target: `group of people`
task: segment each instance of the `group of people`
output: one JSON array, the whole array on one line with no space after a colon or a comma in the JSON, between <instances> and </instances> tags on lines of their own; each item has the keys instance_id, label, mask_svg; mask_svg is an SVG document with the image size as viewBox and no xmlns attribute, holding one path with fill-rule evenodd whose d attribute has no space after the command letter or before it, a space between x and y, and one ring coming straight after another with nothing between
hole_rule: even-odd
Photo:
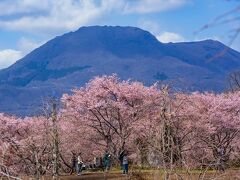
<instances>
[{"instance_id":1,"label":"group of people","mask_svg":"<svg viewBox=\"0 0 240 180\"><path fill-rule=\"evenodd\" d=\"M120 154L118 158L120 162L121 169L123 170L123 174L128 174L128 166L129 168L128 163L129 165L128 158L128 154L126 150L123 150ZM110 157L111 157L109 153L108 152L107 150L104 155L103 160L104 170L107 171L110 169Z\"/></svg>"},{"instance_id":2,"label":"group of people","mask_svg":"<svg viewBox=\"0 0 240 180\"><path fill-rule=\"evenodd\" d=\"M82 158L80 152L77 156L75 153L73 153L71 161L72 163L71 170L70 174L73 174L75 172L78 174L76 175L81 175L82 171L84 167L83 159ZM104 171L106 172L110 170L111 160L111 156L109 152L107 151L105 151L103 158L100 158L100 164L99 162L97 166L95 163L94 167L98 168L97 167L102 165ZM128 174L128 160L127 151L123 150L120 154L118 158L120 162L121 169L123 170L123 174Z\"/></svg>"},{"instance_id":3,"label":"group of people","mask_svg":"<svg viewBox=\"0 0 240 180\"><path fill-rule=\"evenodd\" d=\"M73 172L76 171L77 175L81 175L81 173L83 169L83 161L81 157L81 156L80 152L77 156L75 155L77 154L73 153L71 161L72 161L71 171L70 174L71 174L75 173Z\"/></svg>"}]
</instances>

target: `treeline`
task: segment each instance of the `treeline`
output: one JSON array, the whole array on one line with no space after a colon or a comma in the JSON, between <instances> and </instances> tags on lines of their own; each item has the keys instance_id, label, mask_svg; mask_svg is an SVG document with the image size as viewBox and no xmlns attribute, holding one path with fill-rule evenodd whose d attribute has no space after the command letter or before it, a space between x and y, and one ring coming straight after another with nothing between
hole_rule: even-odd
<instances>
[{"instance_id":1,"label":"treeline","mask_svg":"<svg viewBox=\"0 0 240 180\"><path fill-rule=\"evenodd\" d=\"M61 99L61 108L57 110L55 101L49 102L44 114L36 117L19 118L0 113L0 173L13 176L22 174L39 176L46 174L56 174L69 172L71 165L70 161L72 154L81 152L84 162L92 163L94 157L101 156L107 149L112 156L112 165L117 165L119 153L126 149L133 164L141 166L159 167L168 172L181 168L189 170L198 168L206 170L213 169L223 170L232 166L239 166L240 145L238 140L240 127L240 91L219 94L209 93L171 93L168 86L159 86L158 84L148 87L139 82L125 81L120 81L116 75L110 76L96 77L80 89L75 89L71 95L65 94Z\"/></svg>"}]
</instances>

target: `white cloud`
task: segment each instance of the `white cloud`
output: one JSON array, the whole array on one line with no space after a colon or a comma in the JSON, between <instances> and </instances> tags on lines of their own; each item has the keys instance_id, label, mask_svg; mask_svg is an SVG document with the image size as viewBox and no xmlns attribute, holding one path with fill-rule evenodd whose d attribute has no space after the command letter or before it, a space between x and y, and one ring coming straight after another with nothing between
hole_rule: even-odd
<instances>
[{"instance_id":1,"label":"white cloud","mask_svg":"<svg viewBox=\"0 0 240 180\"><path fill-rule=\"evenodd\" d=\"M4 28L10 30L22 31L27 32L36 33L51 34L62 33L62 32L74 30L78 28L83 25L87 25L100 17L104 14L116 8L120 8L124 5L117 0L102 0L99 5L93 0L44 0L45 4L44 8L37 10L40 12L34 14L26 14L22 16L19 16L15 19L8 20L4 20L0 21L0 28ZM20 12L25 13L32 11L27 8L25 8L27 3L25 3L25 6L21 5L18 7L13 5L12 9L16 8L16 12ZM29 4L32 9L39 6L39 0L34 0L31 5L31 0L26 0ZM8 1L11 8L12 1ZM3 10L0 3L0 11ZM13 14L13 9L8 13L12 12ZM43 10L46 13L41 13ZM4 13L7 14L7 12Z\"/></svg>"},{"instance_id":2,"label":"white cloud","mask_svg":"<svg viewBox=\"0 0 240 180\"><path fill-rule=\"evenodd\" d=\"M185 41L184 37L179 34L171 32L165 32L161 34L156 36L156 37L159 41L163 43L176 42L181 42Z\"/></svg>"},{"instance_id":3,"label":"white cloud","mask_svg":"<svg viewBox=\"0 0 240 180\"><path fill-rule=\"evenodd\" d=\"M128 13L145 13L160 12L174 9L180 7L188 2L190 0L137 0L133 1L127 1L127 3L125 7L125 12Z\"/></svg>"},{"instance_id":4,"label":"white cloud","mask_svg":"<svg viewBox=\"0 0 240 180\"><path fill-rule=\"evenodd\" d=\"M12 49L6 49L4 50L0 50L0 69L5 68L9 66L14 63L21 58L22 58L23 55L21 51L17 51Z\"/></svg>"},{"instance_id":5,"label":"white cloud","mask_svg":"<svg viewBox=\"0 0 240 180\"><path fill-rule=\"evenodd\" d=\"M34 13L48 9L50 1L48 0L14 0L14 2L11 0L1 0L0 3L0 16L10 15L14 14L25 13Z\"/></svg>"},{"instance_id":6,"label":"white cloud","mask_svg":"<svg viewBox=\"0 0 240 180\"><path fill-rule=\"evenodd\" d=\"M24 0L15 0L14 2L11 0L2 0L0 3L0 16L12 17L4 20L0 20L0 27L9 30L20 31L34 33L39 33L49 35L54 35L68 31L75 30L81 26L94 24L95 21L107 14L111 15L112 12L121 14L126 13L142 13L159 12L174 9L180 7L190 0L131 0L133 1L125 0L98 0L100 1L92 0Z\"/></svg>"}]
</instances>

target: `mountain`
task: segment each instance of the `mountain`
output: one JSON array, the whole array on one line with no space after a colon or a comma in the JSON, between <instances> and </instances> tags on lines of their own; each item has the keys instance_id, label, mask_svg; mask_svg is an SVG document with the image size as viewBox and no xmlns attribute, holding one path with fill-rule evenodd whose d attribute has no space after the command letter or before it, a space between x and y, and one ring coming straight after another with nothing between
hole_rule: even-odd
<instances>
[{"instance_id":1,"label":"mountain","mask_svg":"<svg viewBox=\"0 0 240 180\"><path fill-rule=\"evenodd\" d=\"M93 76L116 73L123 79L130 79L141 81L148 85L158 81L162 81L172 83L175 89L180 89L186 91L211 91L220 92L224 90L226 86L226 76L232 71L240 69L240 53L232 49L217 41L210 40L195 42L171 43L164 44L160 42L150 33L141 29L133 27L92 26L90 27L83 27L76 31L68 33L53 39L35 50L8 68L4 69L0 71L0 112L3 112L20 115L29 115L41 112L41 105L47 97L51 96L60 97L63 93L68 92L75 87L80 87L90 80Z\"/></svg>"}]
</instances>

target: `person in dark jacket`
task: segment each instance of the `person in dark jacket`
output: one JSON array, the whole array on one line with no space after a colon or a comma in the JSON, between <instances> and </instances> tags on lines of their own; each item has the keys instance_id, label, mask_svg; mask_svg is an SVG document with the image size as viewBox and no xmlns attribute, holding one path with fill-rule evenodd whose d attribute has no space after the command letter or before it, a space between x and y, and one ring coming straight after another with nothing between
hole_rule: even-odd
<instances>
[{"instance_id":1,"label":"person in dark jacket","mask_svg":"<svg viewBox=\"0 0 240 180\"><path fill-rule=\"evenodd\" d=\"M71 175L75 172L76 168L77 160L76 155L73 151L71 161L71 168L70 175Z\"/></svg>"},{"instance_id":2,"label":"person in dark jacket","mask_svg":"<svg viewBox=\"0 0 240 180\"><path fill-rule=\"evenodd\" d=\"M108 151L106 151L103 157L103 160L104 170L107 171L110 169L110 153L109 155Z\"/></svg>"},{"instance_id":3,"label":"person in dark jacket","mask_svg":"<svg viewBox=\"0 0 240 180\"><path fill-rule=\"evenodd\" d=\"M122 163L123 167L123 174L128 174L128 156L126 151L125 150L123 157Z\"/></svg>"},{"instance_id":4,"label":"person in dark jacket","mask_svg":"<svg viewBox=\"0 0 240 180\"><path fill-rule=\"evenodd\" d=\"M120 154L118 158L120 162L120 166L122 170L123 168L123 158L125 151L123 150Z\"/></svg>"}]
</instances>

